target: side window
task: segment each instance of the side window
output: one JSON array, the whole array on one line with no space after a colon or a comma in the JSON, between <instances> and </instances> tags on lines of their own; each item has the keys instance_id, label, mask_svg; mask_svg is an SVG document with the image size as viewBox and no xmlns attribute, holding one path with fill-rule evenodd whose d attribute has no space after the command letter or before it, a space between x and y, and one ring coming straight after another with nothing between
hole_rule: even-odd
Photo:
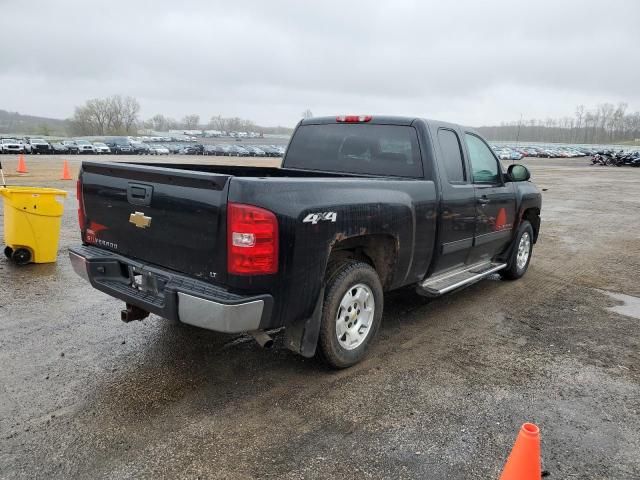
<instances>
[{"instance_id":1,"label":"side window","mask_svg":"<svg viewBox=\"0 0 640 480\"><path fill-rule=\"evenodd\" d=\"M465 139L469 153L474 183L486 183L495 184L500 183L499 168L497 160L489 148L478 136L466 133Z\"/></svg>"},{"instance_id":2,"label":"side window","mask_svg":"<svg viewBox=\"0 0 640 480\"><path fill-rule=\"evenodd\" d=\"M466 176L461 147L458 136L454 131L447 129L438 129L438 139L443 157L447 177L450 183L461 183L466 181Z\"/></svg>"}]
</instances>

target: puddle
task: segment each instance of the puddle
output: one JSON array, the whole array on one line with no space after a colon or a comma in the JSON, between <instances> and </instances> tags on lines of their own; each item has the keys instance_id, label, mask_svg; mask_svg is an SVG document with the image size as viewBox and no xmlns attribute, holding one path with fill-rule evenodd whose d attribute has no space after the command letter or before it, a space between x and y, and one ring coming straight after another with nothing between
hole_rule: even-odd
<instances>
[{"instance_id":1,"label":"puddle","mask_svg":"<svg viewBox=\"0 0 640 480\"><path fill-rule=\"evenodd\" d=\"M617 301L623 302L623 304L607 308L609 310L619 314L635 318L640 320L640 298L619 293L615 293L603 290L599 290Z\"/></svg>"}]
</instances>

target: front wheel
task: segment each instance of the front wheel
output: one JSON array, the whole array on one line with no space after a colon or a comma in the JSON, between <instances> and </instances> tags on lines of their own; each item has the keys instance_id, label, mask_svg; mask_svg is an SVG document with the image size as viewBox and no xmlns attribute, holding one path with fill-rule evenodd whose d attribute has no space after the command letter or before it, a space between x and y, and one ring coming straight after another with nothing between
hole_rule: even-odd
<instances>
[{"instance_id":1,"label":"front wheel","mask_svg":"<svg viewBox=\"0 0 640 480\"><path fill-rule=\"evenodd\" d=\"M326 282L319 341L319 354L332 368L344 368L354 365L363 359L376 333L381 322L383 307L383 291L377 272L368 264L354 259L341 264L330 266Z\"/></svg>"},{"instance_id":2,"label":"front wheel","mask_svg":"<svg viewBox=\"0 0 640 480\"><path fill-rule=\"evenodd\" d=\"M508 261L507 267L499 272L502 277L509 280L515 280L521 278L526 272L530 262L533 246L533 229L529 221L524 220L521 224L515 239L515 243Z\"/></svg>"}]
</instances>

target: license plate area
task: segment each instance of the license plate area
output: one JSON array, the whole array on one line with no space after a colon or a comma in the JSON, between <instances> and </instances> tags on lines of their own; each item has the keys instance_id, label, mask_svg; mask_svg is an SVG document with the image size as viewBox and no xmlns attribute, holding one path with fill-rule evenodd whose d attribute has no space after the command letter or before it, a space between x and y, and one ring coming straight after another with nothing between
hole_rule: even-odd
<instances>
[{"instance_id":1,"label":"license plate area","mask_svg":"<svg viewBox=\"0 0 640 480\"><path fill-rule=\"evenodd\" d=\"M128 266L130 287L142 292L152 294L158 297L164 297L164 293L168 278L162 276L149 271L132 266Z\"/></svg>"}]
</instances>

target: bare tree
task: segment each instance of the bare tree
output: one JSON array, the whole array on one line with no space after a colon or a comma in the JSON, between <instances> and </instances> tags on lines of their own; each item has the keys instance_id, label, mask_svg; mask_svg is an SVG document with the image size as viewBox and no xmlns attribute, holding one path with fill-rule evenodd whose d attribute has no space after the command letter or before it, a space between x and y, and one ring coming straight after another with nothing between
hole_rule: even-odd
<instances>
[{"instance_id":1,"label":"bare tree","mask_svg":"<svg viewBox=\"0 0 640 480\"><path fill-rule=\"evenodd\" d=\"M302 112L302 117L303 119L312 118L313 116L313 114L311 110L307 108L307 109Z\"/></svg>"},{"instance_id":2,"label":"bare tree","mask_svg":"<svg viewBox=\"0 0 640 480\"><path fill-rule=\"evenodd\" d=\"M116 95L111 97L100 99L90 99L82 106L76 107L74 115L70 121L71 128L74 133L84 135L102 135L134 133L137 128L140 106L136 99L132 97L124 97Z\"/></svg>"},{"instance_id":3,"label":"bare tree","mask_svg":"<svg viewBox=\"0 0 640 480\"><path fill-rule=\"evenodd\" d=\"M198 128L200 119L199 115L195 114L191 114L186 116L185 116L182 121L183 125L184 128L188 130L194 130Z\"/></svg>"},{"instance_id":4,"label":"bare tree","mask_svg":"<svg viewBox=\"0 0 640 480\"><path fill-rule=\"evenodd\" d=\"M160 114L156 114L149 120L150 126L153 130L160 131L164 131L168 130L168 122L164 115Z\"/></svg>"},{"instance_id":5,"label":"bare tree","mask_svg":"<svg viewBox=\"0 0 640 480\"><path fill-rule=\"evenodd\" d=\"M122 112L123 122L124 128L126 133L130 133L134 131L136 126L138 117L140 110L140 105L136 99L132 97L128 96L123 99L122 106Z\"/></svg>"},{"instance_id":6,"label":"bare tree","mask_svg":"<svg viewBox=\"0 0 640 480\"><path fill-rule=\"evenodd\" d=\"M212 129L222 131L228 131L227 124L227 120L218 114L217 116L212 116L209 122L209 127Z\"/></svg>"}]
</instances>

